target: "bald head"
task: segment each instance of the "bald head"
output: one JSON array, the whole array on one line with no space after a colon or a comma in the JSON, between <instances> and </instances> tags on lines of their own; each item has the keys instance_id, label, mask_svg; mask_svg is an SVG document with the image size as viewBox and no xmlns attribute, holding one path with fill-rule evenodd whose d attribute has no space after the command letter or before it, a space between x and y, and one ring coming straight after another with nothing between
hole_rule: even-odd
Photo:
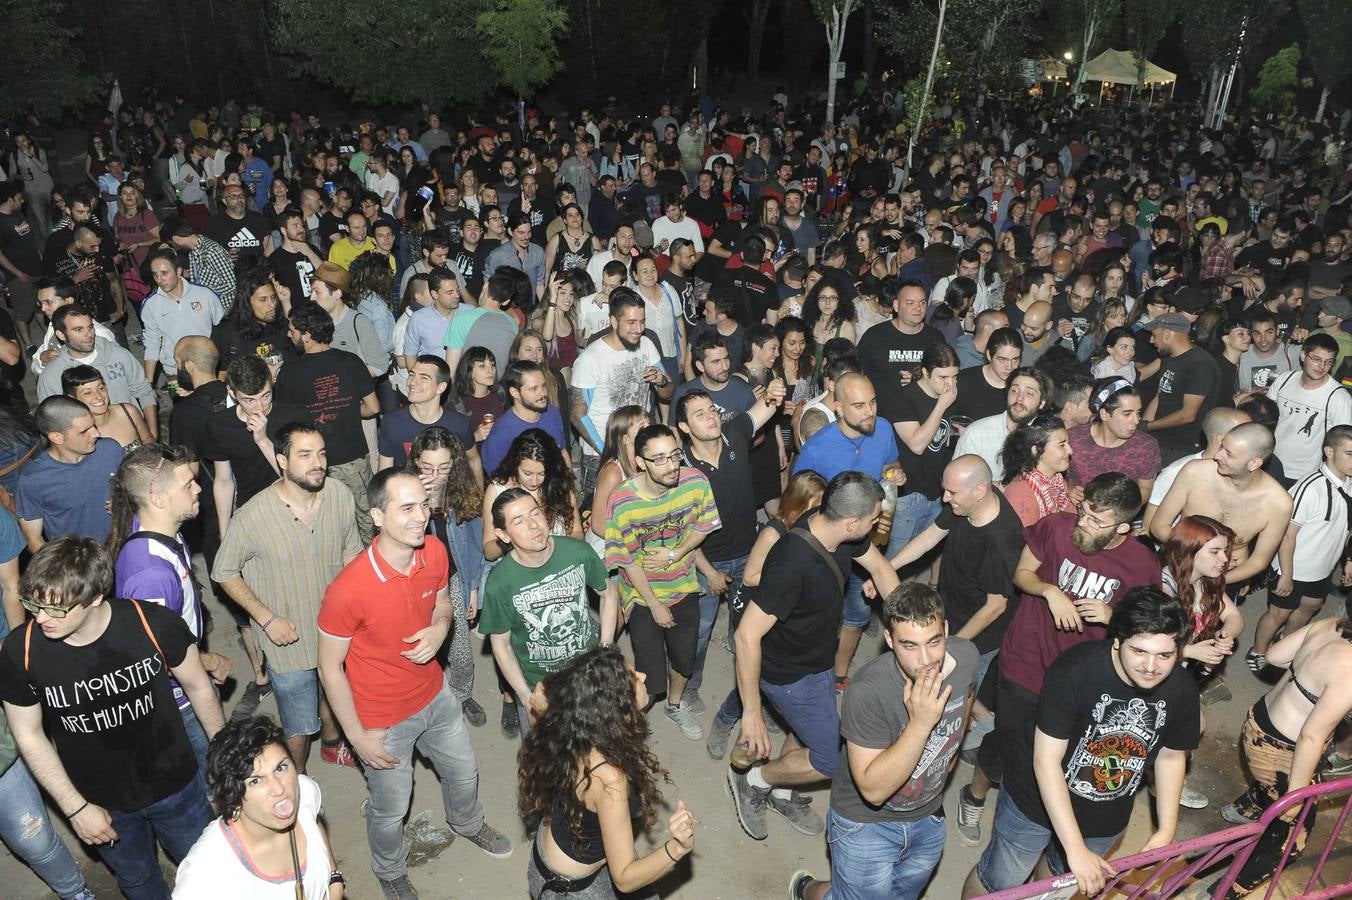
<instances>
[{"instance_id":1,"label":"bald head","mask_svg":"<svg viewBox=\"0 0 1352 900\"><path fill-rule=\"evenodd\" d=\"M1074 257L1071 251L1063 248L1052 253L1051 268L1059 280L1063 280L1070 273L1074 266Z\"/></svg>"},{"instance_id":2,"label":"bald head","mask_svg":"<svg viewBox=\"0 0 1352 900\"><path fill-rule=\"evenodd\" d=\"M970 488L989 483L993 481L993 474L987 462L981 457L975 454L966 454L952 460L945 469L944 478L946 482L951 478L963 487Z\"/></svg>"},{"instance_id":3,"label":"bald head","mask_svg":"<svg viewBox=\"0 0 1352 900\"><path fill-rule=\"evenodd\" d=\"M179 370L185 369L187 363L192 363L195 370L208 378L216 372L219 361L219 350L209 338L197 334L180 338L174 349L174 357Z\"/></svg>"},{"instance_id":4,"label":"bald head","mask_svg":"<svg viewBox=\"0 0 1352 900\"><path fill-rule=\"evenodd\" d=\"M1020 329L1021 335L1026 343L1034 343L1042 339L1049 331L1052 312L1052 307L1050 303L1043 301L1036 301L1030 305L1026 312Z\"/></svg>"},{"instance_id":5,"label":"bald head","mask_svg":"<svg viewBox=\"0 0 1352 900\"><path fill-rule=\"evenodd\" d=\"M1214 445L1230 431L1238 426L1252 422L1249 414L1232 407L1217 407L1207 414L1203 423L1203 431L1209 445Z\"/></svg>"},{"instance_id":6,"label":"bald head","mask_svg":"<svg viewBox=\"0 0 1352 900\"><path fill-rule=\"evenodd\" d=\"M1266 461L1273 451L1275 444L1273 433L1266 427L1256 423L1249 422L1235 426L1225 437L1228 446L1237 443L1246 448L1249 460L1256 458Z\"/></svg>"},{"instance_id":7,"label":"bald head","mask_svg":"<svg viewBox=\"0 0 1352 900\"><path fill-rule=\"evenodd\" d=\"M837 378L834 384L834 399L840 402L845 402L853 395L858 397L861 393L872 394L874 390L870 380L865 376L859 373L846 373Z\"/></svg>"}]
</instances>

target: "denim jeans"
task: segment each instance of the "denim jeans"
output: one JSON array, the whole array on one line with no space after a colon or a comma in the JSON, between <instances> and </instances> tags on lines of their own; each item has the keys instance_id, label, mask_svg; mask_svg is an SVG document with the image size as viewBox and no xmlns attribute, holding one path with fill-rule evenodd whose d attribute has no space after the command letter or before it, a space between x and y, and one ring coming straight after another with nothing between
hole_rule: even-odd
<instances>
[{"instance_id":1,"label":"denim jeans","mask_svg":"<svg viewBox=\"0 0 1352 900\"><path fill-rule=\"evenodd\" d=\"M936 520L939 513L943 508L940 499L930 499L918 492L913 492L898 497L886 552L888 559L892 557Z\"/></svg>"},{"instance_id":2,"label":"denim jeans","mask_svg":"<svg viewBox=\"0 0 1352 900\"><path fill-rule=\"evenodd\" d=\"M86 888L86 883L72 855L54 830L38 786L20 758L0 778L0 839L20 859L24 862L61 898L71 898Z\"/></svg>"},{"instance_id":3,"label":"denim jeans","mask_svg":"<svg viewBox=\"0 0 1352 900\"><path fill-rule=\"evenodd\" d=\"M1053 875L1065 874L1068 870L1061 844L1052 830L1029 819L1005 790L999 793L990 840L976 866L976 874L986 890L993 893L1023 884L1033 872L1039 859L1045 852L1048 866ZM1121 833L1108 837L1084 837L1085 846L1093 853L1105 857L1120 837Z\"/></svg>"},{"instance_id":4,"label":"denim jeans","mask_svg":"<svg viewBox=\"0 0 1352 900\"><path fill-rule=\"evenodd\" d=\"M463 609L467 612L472 592L479 590L484 559L482 544L482 519L477 517L462 523L448 521L446 531L450 545L448 549L455 564L457 577L461 584ZM482 594L478 600L482 604Z\"/></svg>"},{"instance_id":5,"label":"denim jeans","mask_svg":"<svg viewBox=\"0 0 1352 900\"><path fill-rule=\"evenodd\" d=\"M176 864L185 856L214 818L208 803L204 781L196 775L178 791L140 810L128 811L109 811L118 839L110 845L99 845L96 849L103 860L114 873L123 894L130 900L170 900L171 895L160 869L155 844L156 839Z\"/></svg>"},{"instance_id":6,"label":"denim jeans","mask_svg":"<svg viewBox=\"0 0 1352 900\"><path fill-rule=\"evenodd\" d=\"M179 709L186 733L199 767L199 773L205 781L207 773L207 753L209 746L209 742L191 706L189 705Z\"/></svg>"},{"instance_id":7,"label":"denim jeans","mask_svg":"<svg viewBox=\"0 0 1352 900\"><path fill-rule=\"evenodd\" d=\"M459 703L443 683L441 691L426 707L386 731L384 745L387 752L400 762L392 769L365 768L370 800L366 823L372 870L379 879L392 880L406 874L409 847L404 840L403 821L409 810L414 781L413 758L415 748L431 762L441 784L446 820L454 832L466 836L476 835L483 826L484 814L479 800L477 762Z\"/></svg>"},{"instance_id":8,"label":"denim jeans","mask_svg":"<svg viewBox=\"0 0 1352 900\"><path fill-rule=\"evenodd\" d=\"M831 887L827 897L831 900L914 900L918 898L937 867L943 852L947 832L945 819L940 816L930 815L917 820L861 823L848 819L833 808L828 813L827 837L831 850Z\"/></svg>"},{"instance_id":9,"label":"denim jeans","mask_svg":"<svg viewBox=\"0 0 1352 900\"><path fill-rule=\"evenodd\" d=\"M708 648L716 621L720 602L723 597L712 592L704 575L696 570L700 591L699 607L700 617L697 647L693 672L686 688L687 691L697 691L702 683L703 671ZM713 567L730 579L728 593L722 596L731 596L740 591L747 558L743 556L732 560L712 562ZM728 628L728 637L731 644L733 629L729 615Z\"/></svg>"}]
</instances>

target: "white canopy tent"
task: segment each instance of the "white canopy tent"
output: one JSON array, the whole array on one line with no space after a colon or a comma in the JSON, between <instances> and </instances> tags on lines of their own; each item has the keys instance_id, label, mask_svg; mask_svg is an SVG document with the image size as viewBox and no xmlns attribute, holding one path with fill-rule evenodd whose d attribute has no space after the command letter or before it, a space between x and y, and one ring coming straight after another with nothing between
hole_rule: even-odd
<instances>
[{"instance_id":1,"label":"white canopy tent","mask_svg":"<svg viewBox=\"0 0 1352 900\"><path fill-rule=\"evenodd\" d=\"M1138 86L1150 86L1152 91L1158 86L1167 84L1171 86L1171 94L1177 78L1176 73L1170 72L1148 61L1144 64L1144 80L1138 80L1141 76L1136 55L1130 50L1106 50L1084 65L1083 80L1100 82L1102 95L1102 85L1111 83Z\"/></svg>"}]
</instances>

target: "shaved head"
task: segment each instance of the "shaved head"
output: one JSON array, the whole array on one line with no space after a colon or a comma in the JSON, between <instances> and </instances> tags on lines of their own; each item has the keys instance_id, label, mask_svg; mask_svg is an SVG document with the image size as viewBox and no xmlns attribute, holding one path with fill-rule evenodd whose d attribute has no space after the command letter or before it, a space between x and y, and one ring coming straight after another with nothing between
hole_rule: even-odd
<instances>
[{"instance_id":1,"label":"shaved head","mask_svg":"<svg viewBox=\"0 0 1352 900\"><path fill-rule=\"evenodd\" d=\"M1275 444L1273 433L1265 426L1250 422L1238 425L1225 435L1227 441L1237 441L1241 443L1247 448L1250 458L1259 458L1265 460L1270 456L1273 451Z\"/></svg>"},{"instance_id":2,"label":"shaved head","mask_svg":"<svg viewBox=\"0 0 1352 900\"><path fill-rule=\"evenodd\" d=\"M212 341L208 337L197 335L182 337L175 345L174 354L175 359L181 368L184 362L191 361L200 372L207 373L215 373L219 360L219 351Z\"/></svg>"},{"instance_id":3,"label":"shaved head","mask_svg":"<svg viewBox=\"0 0 1352 900\"><path fill-rule=\"evenodd\" d=\"M1024 316L1024 323L1031 329L1040 329L1048 323L1052 314L1052 305L1041 300L1030 305Z\"/></svg>"},{"instance_id":4,"label":"shaved head","mask_svg":"<svg viewBox=\"0 0 1352 900\"><path fill-rule=\"evenodd\" d=\"M852 388L856 390L865 387L872 391L871 381L865 376L859 373L847 373L836 379L834 386L834 399L841 401L846 399Z\"/></svg>"},{"instance_id":5,"label":"shaved head","mask_svg":"<svg viewBox=\"0 0 1352 900\"><path fill-rule=\"evenodd\" d=\"M944 476L949 476L960 481L962 485L968 488L993 481L993 474L987 462L981 457L975 454L966 454L952 460L946 468Z\"/></svg>"},{"instance_id":6,"label":"shaved head","mask_svg":"<svg viewBox=\"0 0 1352 900\"><path fill-rule=\"evenodd\" d=\"M1232 407L1217 407L1207 414L1203 423L1203 431L1208 443L1219 439L1236 427L1251 422L1249 414Z\"/></svg>"}]
</instances>

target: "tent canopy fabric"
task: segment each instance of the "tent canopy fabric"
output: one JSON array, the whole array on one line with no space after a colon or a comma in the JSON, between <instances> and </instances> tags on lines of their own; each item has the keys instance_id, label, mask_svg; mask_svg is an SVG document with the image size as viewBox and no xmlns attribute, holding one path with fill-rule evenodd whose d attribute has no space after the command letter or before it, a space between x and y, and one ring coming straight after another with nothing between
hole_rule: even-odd
<instances>
[{"instance_id":1,"label":"tent canopy fabric","mask_svg":"<svg viewBox=\"0 0 1352 900\"><path fill-rule=\"evenodd\" d=\"M1137 58L1132 51L1122 50L1106 50L1085 65L1084 80L1123 84L1170 84L1176 81L1176 73L1167 71L1148 61L1145 67L1145 78L1143 82L1138 82Z\"/></svg>"}]
</instances>

